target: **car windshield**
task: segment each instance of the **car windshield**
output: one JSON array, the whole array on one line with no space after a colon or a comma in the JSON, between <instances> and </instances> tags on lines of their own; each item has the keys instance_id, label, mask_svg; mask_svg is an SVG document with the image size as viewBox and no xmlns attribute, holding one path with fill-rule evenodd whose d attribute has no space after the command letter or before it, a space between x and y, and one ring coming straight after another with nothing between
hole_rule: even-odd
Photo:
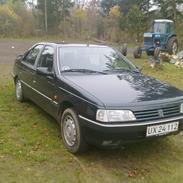
<instances>
[{"instance_id":1,"label":"car windshield","mask_svg":"<svg viewBox=\"0 0 183 183\"><path fill-rule=\"evenodd\" d=\"M107 72L129 70L137 70L135 66L131 63L123 56L122 57L121 53L109 47L104 47L90 46L86 47L82 46L61 46L59 49L60 68L62 72L92 72L90 71L97 72Z\"/></svg>"},{"instance_id":2,"label":"car windshield","mask_svg":"<svg viewBox=\"0 0 183 183\"><path fill-rule=\"evenodd\" d=\"M158 23L154 23L154 33L158 33L163 34L166 32L166 24L164 23L156 22Z\"/></svg>"}]
</instances>

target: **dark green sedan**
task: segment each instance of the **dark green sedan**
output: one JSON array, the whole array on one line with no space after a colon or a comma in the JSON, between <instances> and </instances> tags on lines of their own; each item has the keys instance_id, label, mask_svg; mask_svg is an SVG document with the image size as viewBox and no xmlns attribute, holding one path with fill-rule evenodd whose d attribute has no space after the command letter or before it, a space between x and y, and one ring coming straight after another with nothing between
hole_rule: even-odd
<instances>
[{"instance_id":1,"label":"dark green sedan","mask_svg":"<svg viewBox=\"0 0 183 183\"><path fill-rule=\"evenodd\" d=\"M65 146L71 153L77 153L85 151L90 144L102 147L117 147L129 143L157 138L173 134L177 134L183 130L183 92L174 87L150 77L143 75L135 65L134 65L117 50L107 46L95 45L73 44L39 43L30 48L25 54L17 56L12 74L15 83L17 100L21 102L27 99L31 100L56 119L59 123L61 127L61 134Z\"/></svg>"}]
</instances>

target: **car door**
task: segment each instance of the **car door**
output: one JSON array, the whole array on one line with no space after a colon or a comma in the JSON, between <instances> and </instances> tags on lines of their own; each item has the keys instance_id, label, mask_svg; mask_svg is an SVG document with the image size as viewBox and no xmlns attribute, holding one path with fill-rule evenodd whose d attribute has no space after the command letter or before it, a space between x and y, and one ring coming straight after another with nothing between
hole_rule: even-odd
<instances>
[{"instance_id":1,"label":"car door","mask_svg":"<svg viewBox=\"0 0 183 183\"><path fill-rule=\"evenodd\" d=\"M53 75L44 73L42 74L37 72L36 75L35 81L36 83L36 89L39 93L39 98L37 101L37 102L43 109L49 113L54 116L56 113L56 109L58 105L57 100L57 96L53 95L55 94L55 86L56 78L54 75L54 66L53 68L54 62L54 48L51 46L45 46L39 58L36 68L40 68L48 73L53 73L51 74Z\"/></svg>"},{"instance_id":2,"label":"car door","mask_svg":"<svg viewBox=\"0 0 183 183\"><path fill-rule=\"evenodd\" d=\"M35 65L36 61L38 58L44 46L42 45L36 45L36 46L29 50L22 60L21 64L20 68L21 67L19 74L19 76L18 76L22 83L23 90L25 95L26 96L32 100L34 101L36 100L36 96L37 94L34 88L35 88L35 79L34 81L35 75Z\"/></svg>"}]
</instances>

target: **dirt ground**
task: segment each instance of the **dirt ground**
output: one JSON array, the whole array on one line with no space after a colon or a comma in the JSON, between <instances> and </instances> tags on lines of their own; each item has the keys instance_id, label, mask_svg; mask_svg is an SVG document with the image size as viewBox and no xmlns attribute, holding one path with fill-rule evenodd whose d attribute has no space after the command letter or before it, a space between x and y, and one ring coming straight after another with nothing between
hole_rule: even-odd
<instances>
[{"instance_id":1,"label":"dirt ground","mask_svg":"<svg viewBox=\"0 0 183 183\"><path fill-rule=\"evenodd\" d=\"M18 57L18 55L23 53L34 44L36 43L36 41L26 40L0 40L0 64L13 64L13 63L15 59L17 55Z\"/></svg>"}]
</instances>

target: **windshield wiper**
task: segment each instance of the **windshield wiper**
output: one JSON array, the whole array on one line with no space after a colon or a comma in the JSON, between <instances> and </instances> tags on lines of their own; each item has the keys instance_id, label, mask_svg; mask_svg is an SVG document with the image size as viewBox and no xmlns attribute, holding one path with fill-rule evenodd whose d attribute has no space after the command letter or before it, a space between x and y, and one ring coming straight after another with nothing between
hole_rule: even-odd
<instances>
[{"instance_id":1,"label":"windshield wiper","mask_svg":"<svg viewBox=\"0 0 183 183\"><path fill-rule=\"evenodd\" d=\"M105 70L102 72L122 72L127 71L131 71L133 70L123 68L115 69L116 68L112 69Z\"/></svg>"},{"instance_id":2,"label":"windshield wiper","mask_svg":"<svg viewBox=\"0 0 183 183\"><path fill-rule=\"evenodd\" d=\"M75 72L88 73L93 73L106 74L105 72L98 71L87 69L67 69L69 70L64 70L61 72Z\"/></svg>"}]
</instances>

